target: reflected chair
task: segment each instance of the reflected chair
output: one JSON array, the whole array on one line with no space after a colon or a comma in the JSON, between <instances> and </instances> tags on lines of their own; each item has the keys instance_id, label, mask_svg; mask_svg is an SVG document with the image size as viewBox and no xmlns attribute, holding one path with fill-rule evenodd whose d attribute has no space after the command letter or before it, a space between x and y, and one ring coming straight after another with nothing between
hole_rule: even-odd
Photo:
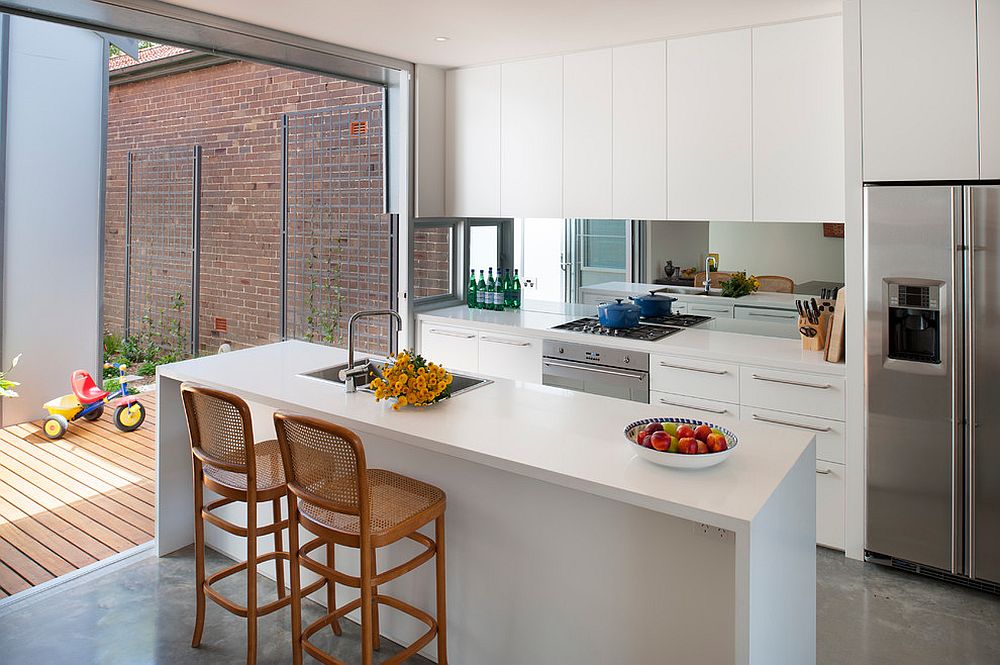
<instances>
[{"instance_id":1,"label":"reflected chair","mask_svg":"<svg viewBox=\"0 0 1000 665\"><path fill-rule=\"evenodd\" d=\"M408 647L382 662L386 665L403 662L437 637L438 665L447 665L445 597L445 551L444 514L447 500L443 491L431 485L387 470L367 468L362 441L353 431L315 418L275 413L275 426L285 467L289 496L293 654L293 664L301 665L303 650L326 665L344 664L315 646L309 639L326 625L337 635L342 634L338 619L360 608L362 665L371 665L374 651L379 649L379 605L391 607L423 622L429 629ZM378 587L422 565L433 557L436 561L436 617L396 598L378 592ZM300 566L327 580L327 614L303 629L300 604L307 590L300 588ZM422 552L407 561L381 573L377 571L376 550L406 538L424 547ZM337 545L359 550L360 577L336 571L334 552ZM337 583L360 589L360 597L338 608L334 589ZM433 540L417 530L433 521L436 527ZM325 549L325 563L311 555L321 547ZM311 539L299 545L299 525Z\"/></svg>"},{"instance_id":2,"label":"reflected chair","mask_svg":"<svg viewBox=\"0 0 1000 665\"><path fill-rule=\"evenodd\" d=\"M733 273L724 271L711 271L710 286L711 288L716 289L722 288L722 282L727 281ZM694 278L694 286L702 289L705 279L705 271L699 271Z\"/></svg>"},{"instance_id":3,"label":"reflected chair","mask_svg":"<svg viewBox=\"0 0 1000 665\"><path fill-rule=\"evenodd\" d=\"M760 285L758 290L759 292L786 293L790 294L794 292L794 281L790 278L784 276L766 275L756 276Z\"/></svg>"}]
</instances>

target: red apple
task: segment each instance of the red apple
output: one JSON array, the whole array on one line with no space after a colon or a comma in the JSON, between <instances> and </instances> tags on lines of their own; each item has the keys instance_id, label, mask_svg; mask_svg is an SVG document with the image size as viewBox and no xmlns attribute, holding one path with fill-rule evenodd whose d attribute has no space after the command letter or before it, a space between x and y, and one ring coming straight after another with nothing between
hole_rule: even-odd
<instances>
[{"instance_id":1,"label":"red apple","mask_svg":"<svg viewBox=\"0 0 1000 665\"><path fill-rule=\"evenodd\" d=\"M707 444L703 441L697 440L696 449L697 454L704 454L709 452Z\"/></svg>"},{"instance_id":2,"label":"red apple","mask_svg":"<svg viewBox=\"0 0 1000 665\"><path fill-rule=\"evenodd\" d=\"M694 431L695 438L701 441L707 442L708 436L712 433L712 429L707 425L699 425Z\"/></svg>"},{"instance_id":3,"label":"red apple","mask_svg":"<svg viewBox=\"0 0 1000 665\"><path fill-rule=\"evenodd\" d=\"M720 452L728 449L728 444L724 435L717 433L712 433L707 437L707 442L710 452Z\"/></svg>"},{"instance_id":4,"label":"red apple","mask_svg":"<svg viewBox=\"0 0 1000 665\"><path fill-rule=\"evenodd\" d=\"M635 441L638 445L642 446L646 445L645 441L648 435L648 433L644 430L640 430L635 436Z\"/></svg>"},{"instance_id":5,"label":"red apple","mask_svg":"<svg viewBox=\"0 0 1000 665\"><path fill-rule=\"evenodd\" d=\"M688 425L682 425L677 428L676 434L680 439L689 438L695 438L695 430Z\"/></svg>"},{"instance_id":6,"label":"red apple","mask_svg":"<svg viewBox=\"0 0 1000 665\"><path fill-rule=\"evenodd\" d=\"M697 440L692 437L685 437L680 439L678 444L679 452L686 454L695 454L697 451Z\"/></svg>"},{"instance_id":7,"label":"red apple","mask_svg":"<svg viewBox=\"0 0 1000 665\"><path fill-rule=\"evenodd\" d=\"M662 423L657 422L653 422L648 424L644 429L644 431L650 434L657 431L662 431L663 427Z\"/></svg>"},{"instance_id":8,"label":"red apple","mask_svg":"<svg viewBox=\"0 0 1000 665\"><path fill-rule=\"evenodd\" d=\"M662 430L661 431L653 432L649 437L649 442L652 448L659 451L666 451L670 446L671 440L671 436Z\"/></svg>"}]
</instances>

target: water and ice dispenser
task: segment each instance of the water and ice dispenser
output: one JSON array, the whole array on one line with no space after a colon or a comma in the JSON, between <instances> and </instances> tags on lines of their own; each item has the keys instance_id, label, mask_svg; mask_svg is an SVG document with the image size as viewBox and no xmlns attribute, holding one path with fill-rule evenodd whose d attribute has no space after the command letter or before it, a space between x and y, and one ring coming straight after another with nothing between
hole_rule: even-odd
<instances>
[{"instance_id":1,"label":"water and ice dispenser","mask_svg":"<svg viewBox=\"0 0 1000 665\"><path fill-rule=\"evenodd\" d=\"M922 363L941 364L942 329L943 325L940 298L941 284L917 284L888 281L888 343L887 356L891 359Z\"/></svg>"}]
</instances>

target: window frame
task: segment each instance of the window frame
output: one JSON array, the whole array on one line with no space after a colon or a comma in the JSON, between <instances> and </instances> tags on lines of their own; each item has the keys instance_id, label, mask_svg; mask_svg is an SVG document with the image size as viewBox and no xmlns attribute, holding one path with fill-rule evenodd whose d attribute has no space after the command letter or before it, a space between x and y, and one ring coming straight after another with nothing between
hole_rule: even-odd
<instances>
[{"instance_id":1,"label":"window frame","mask_svg":"<svg viewBox=\"0 0 1000 665\"><path fill-rule=\"evenodd\" d=\"M448 293L411 299L414 311L421 311L465 304L464 268L468 261L468 246L465 220L452 218L421 218L414 220L411 228L413 236L419 229L436 228L451 228L451 287ZM412 250L409 256L409 270L410 282L407 290L413 294L414 288L415 272L413 254ZM411 249L415 246L414 240L411 234L410 245Z\"/></svg>"}]
</instances>

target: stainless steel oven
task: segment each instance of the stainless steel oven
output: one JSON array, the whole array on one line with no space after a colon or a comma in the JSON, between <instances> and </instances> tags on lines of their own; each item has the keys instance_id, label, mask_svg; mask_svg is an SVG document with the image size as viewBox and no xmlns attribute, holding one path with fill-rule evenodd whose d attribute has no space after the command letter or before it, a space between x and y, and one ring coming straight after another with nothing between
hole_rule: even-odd
<instances>
[{"instance_id":1,"label":"stainless steel oven","mask_svg":"<svg viewBox=\"0 0 1000 665\"><path fill-rule=\"evenodd\" d=\"M594 394L645 403L649 403L649 355L645 353L610 348L587 344L578 344L546 339L543 344L542 372L543 384Z\"/></svg>"}]
</instances>

